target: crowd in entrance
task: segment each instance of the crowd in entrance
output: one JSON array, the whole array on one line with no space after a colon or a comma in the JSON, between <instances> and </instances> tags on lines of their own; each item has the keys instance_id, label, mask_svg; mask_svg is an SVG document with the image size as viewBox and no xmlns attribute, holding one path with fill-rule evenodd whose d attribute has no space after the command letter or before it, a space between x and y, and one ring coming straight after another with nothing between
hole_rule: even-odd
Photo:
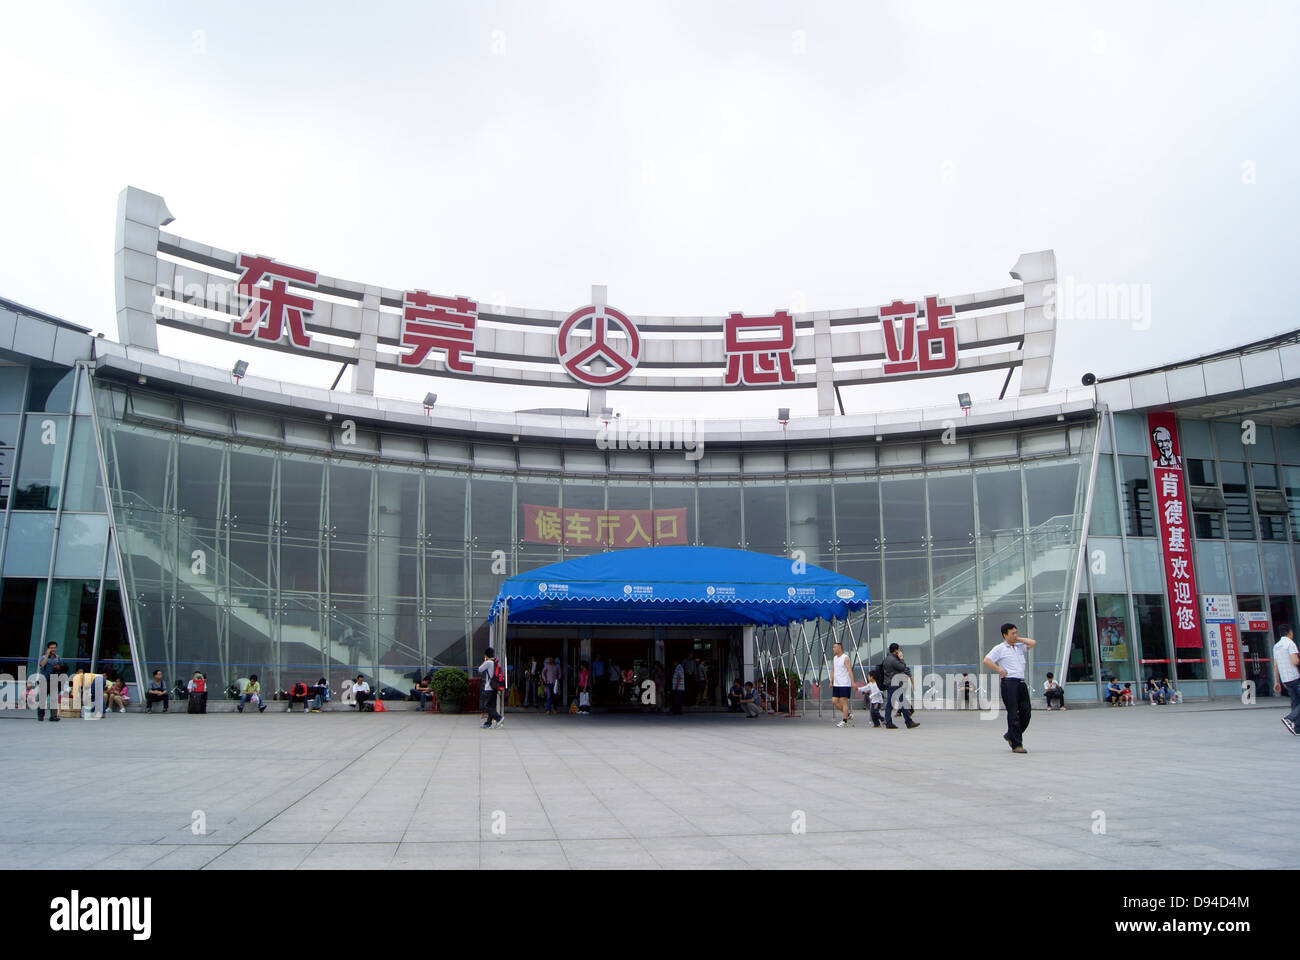
<instances>
[{"instance_id":1,"label":"crowd in entrance","mask_svg":"<svg viewBox=\"0 0 1300 960\"><path fill-rule=\"evenodd\" d=\"M620 662L597 653L591 660L579 660L573 673L568 690L560 657L530 655L522 665L510 664L508 689L510 706L538 710L549 716L562 712L588 714L594 708L680 714L687 706L710 706L717 703L717 672L714 664L696 656L693 651L674 663L670 673L661 660Z\"/></svg>"}]
</instances>

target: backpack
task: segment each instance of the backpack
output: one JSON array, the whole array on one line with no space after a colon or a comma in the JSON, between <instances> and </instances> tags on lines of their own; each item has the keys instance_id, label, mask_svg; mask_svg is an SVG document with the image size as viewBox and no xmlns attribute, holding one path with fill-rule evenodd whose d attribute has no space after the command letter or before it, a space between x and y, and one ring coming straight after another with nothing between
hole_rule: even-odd
<instances>
[{"instance_id":1,"label":"backpack","mask_svg":"<svg viewBox=\"0 0 1300 960\"><path fill-rule=\"evenodd\" d=\"M492 686L494 691L504 690L506 686L505 672L499 661L495 657L493 661L494 667L492 677Z\"/></svg>"}]
</instances>

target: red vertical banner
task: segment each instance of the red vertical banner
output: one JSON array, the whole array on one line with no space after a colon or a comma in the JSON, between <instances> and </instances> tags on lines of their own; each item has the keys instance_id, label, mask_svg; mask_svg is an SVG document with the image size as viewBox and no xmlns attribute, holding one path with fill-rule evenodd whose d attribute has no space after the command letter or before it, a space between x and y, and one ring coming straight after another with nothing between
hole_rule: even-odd
<instances>
[{"instance_id":1,"label":"red vertical banner","mask_svg":"<svg viewBox=\"0 0 1300 960\"><path fill-rule=\"evenodd\" d=\"M1176 421L1173 412L1149 413L1147 418L1154 477L1154 498L1164 564L1175 649L1200 648L1202 644L1197 602L1184 473L1176 429Z\"/></svg>"}]
</instances>

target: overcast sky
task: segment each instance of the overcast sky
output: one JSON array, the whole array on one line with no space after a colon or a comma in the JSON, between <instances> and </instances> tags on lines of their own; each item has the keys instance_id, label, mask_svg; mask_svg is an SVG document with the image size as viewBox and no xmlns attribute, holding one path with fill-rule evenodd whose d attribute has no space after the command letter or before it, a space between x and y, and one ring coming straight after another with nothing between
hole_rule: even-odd
<instances>
[{"instance_id":1,"label":"overcast sky","mask_svg":"<svg viewBox=\"0 0 1300 960\"><path fill-rule=\"evenodd\" d=\"M117 193L128 183L163 195L177 220L167 229L226 249L256 251L348 280L477 296L482 302L565 311L588 301L592 283L608 284L610 302L629 313L702 315L875 305L897 297L960 294L1012 284L1007 272L1022 252L1055 248L1061 280L1077 285L1132 284L1150 301L1150 316L1062 318L1052 385L1179 360L1299 327L1292 298L1297 256L1300 3L1041 3L512 2L372 3L155 3L7 5L0 35L0 294L114 336L113 241ZM585 405L580 390L526 391L381 375L378 392L418 400L428 388L460 405L500 408ZM247 348L165 331L163 351L222 365ZM328 386L336 368L256 353L254 372ZM851 409L951 399L952 384L845 397ZM756 414L780 402L815 413L808 391L795 401L769 393L730 398ZM697 398L653 396L641 409L699 412ZM976 397L997 395L1000 375L980 378ZM638 413L638 398L615 394L621 408Z\"/></svg>"}]
</instances>

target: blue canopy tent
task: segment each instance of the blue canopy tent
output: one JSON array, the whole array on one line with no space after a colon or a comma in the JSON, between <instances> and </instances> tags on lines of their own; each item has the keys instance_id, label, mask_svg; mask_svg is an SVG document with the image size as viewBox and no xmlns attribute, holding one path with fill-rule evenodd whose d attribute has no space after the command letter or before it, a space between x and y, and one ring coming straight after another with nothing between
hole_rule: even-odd
<instances>
[{"instance_id":1,"label":"blue canopy tent","mask_svg":"<svg viewBox=\"0 0 1300 960\"><path fill-rule=\"evenodd\" d=\"M756 664L775 675L778 657L785 672L803 678L816 667L816 683L829 659L827 639L839 640L861 661L862 646L869 643L865 619L870 597L867 585L837 573L785 557L715 547L663 546L598 553L541 567L505 580L488 613L494 647L504 650L509 625L755 626Z\"/></svg>"}]
</instances>

